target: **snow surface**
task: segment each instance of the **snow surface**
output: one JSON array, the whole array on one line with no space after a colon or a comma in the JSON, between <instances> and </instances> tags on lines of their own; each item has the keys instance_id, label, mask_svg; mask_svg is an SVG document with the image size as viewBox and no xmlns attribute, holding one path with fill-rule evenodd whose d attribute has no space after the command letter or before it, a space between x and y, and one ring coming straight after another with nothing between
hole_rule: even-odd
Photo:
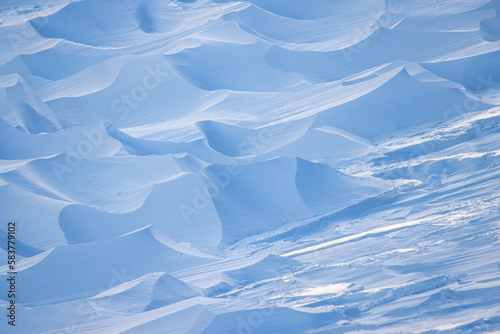
<instances>
[{"instance_id":1,"label":"snow surface","mask_svg":"<svg viewBox=\"0 0 500 334\"><path fill-rule=\"evenodd\" d=\"M0 333L174 333L178 334L385 333L492 333L500 331L500 0L120 0L0 0L0 305L3 315L8 304L7 221L17 220L17 326L8 325L4 314L0 323Z\"/></svg>"}]
</instances>

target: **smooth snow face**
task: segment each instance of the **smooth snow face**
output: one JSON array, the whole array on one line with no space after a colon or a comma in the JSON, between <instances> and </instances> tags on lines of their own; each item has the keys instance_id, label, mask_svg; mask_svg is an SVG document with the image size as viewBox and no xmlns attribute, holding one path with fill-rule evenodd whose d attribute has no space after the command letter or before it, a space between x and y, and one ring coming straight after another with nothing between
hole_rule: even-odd
<instances>
[{"instance_id":1,"label":"smooth snow face","mask_svg":"<svg viewBox=\"0 0 500 334\"><path fill-rule=\"evenodd\" d=\"M357 0L345 1L323 0L59 0L55 1L5 0L0 3L0 242L0 308L8 307L7 221L17 220L16 245L18 286L16 327L9 326L2 315L0 333L165 333L169 334L286 333L492 333L500 329L500 2L496 0Z\"/></svg>"}]
</instances>

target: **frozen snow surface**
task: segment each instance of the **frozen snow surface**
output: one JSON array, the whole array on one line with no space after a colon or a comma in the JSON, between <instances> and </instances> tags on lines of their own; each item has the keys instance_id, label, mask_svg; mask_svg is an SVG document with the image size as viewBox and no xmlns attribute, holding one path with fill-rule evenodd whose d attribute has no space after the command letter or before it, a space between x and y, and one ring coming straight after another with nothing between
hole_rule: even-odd
<instances>
[{"instance_id":1,"label":"frozen snow surface","mask_svg":"<svg viewBox=\"0 0 500 334\"><path fill-rule=\"evenodd\" d=\"M500 1L476 0L65 0L1 0L0 5L0 275L0 333L165 333L169 334L410 333L499 333L500 329ZM17 326L7 324L7 222L16 220Z\"/></svg>"}]
</instances>

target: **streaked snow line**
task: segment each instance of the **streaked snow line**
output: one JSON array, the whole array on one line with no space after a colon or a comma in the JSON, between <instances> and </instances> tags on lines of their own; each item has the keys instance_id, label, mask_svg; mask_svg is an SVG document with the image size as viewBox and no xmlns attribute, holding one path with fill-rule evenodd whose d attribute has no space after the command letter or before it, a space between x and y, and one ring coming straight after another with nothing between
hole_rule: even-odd
<instances>
[{"instance_id":1,"label":"streaked snow line","mask_svg":"<svg viewBox=\"0 0 500 334\"><path fill-rule=\"evenodd\" d=\"M333 240L316 245L297 250L280 255L284 257L289 257L310 252L325 248L330 246L344 243L360 239L367 236L374 235L395 230L398 229L418 225L425 221L424 219L417 220L386 226L363 232L359 233L349 236L338 239Z\"/></svg>"}]
</instances>

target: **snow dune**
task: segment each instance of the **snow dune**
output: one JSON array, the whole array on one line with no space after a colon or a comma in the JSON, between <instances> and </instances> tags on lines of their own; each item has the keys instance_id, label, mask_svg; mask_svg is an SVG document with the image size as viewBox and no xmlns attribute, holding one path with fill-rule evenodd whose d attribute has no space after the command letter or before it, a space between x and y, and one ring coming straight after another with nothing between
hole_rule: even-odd
<instances>
[{"instance_id":1,"label":"snow dune","mask_svg":"<svg viewBox=\"0 0 500 334\"><path fill-rule=\"evenodd\" d=\"M129 275L126 278L137 278L147 273L159 271L166 265L173 271L185 268L193 263L201 264L215 260L209 256L186 249L165 238L155 227L150 227L107 241L57 247L41 261L34 265L22 271L25 284L25 293L17 300L21 303L34 304L51 303L91 296L113 284L116 279L113 274ZM155 262L149 262L145 267L142 258L156 258ZM42 282L38 281L41 275L48 278ZM6 289L6 280L2 279L2 287ZM87 256L90 248L95 256ZM74 281L80 282L75 286ZM4 273L1 278L7 277Z\"/></svg>"},{"instance_id":2,"label":"snow dune","mask_svg":"<svg viewBox=\"0 0 500 334\"><path fill-rule=\"evenodd\" d=\"M342 1L320 0L168 0L62 0L41 3L31 0L7 0L0 3L0 220L17 222L16 245L18 287L16 328L0 321L1 333L152 333L201 334L218 333L491 333L500 330L499 220L500 188L500 2L495 0L364 0ZM0 307L8 307L9 268L0 261ZM7 224L0 226L0 258L7 259Z\"/></svg>"}]
</instances>

